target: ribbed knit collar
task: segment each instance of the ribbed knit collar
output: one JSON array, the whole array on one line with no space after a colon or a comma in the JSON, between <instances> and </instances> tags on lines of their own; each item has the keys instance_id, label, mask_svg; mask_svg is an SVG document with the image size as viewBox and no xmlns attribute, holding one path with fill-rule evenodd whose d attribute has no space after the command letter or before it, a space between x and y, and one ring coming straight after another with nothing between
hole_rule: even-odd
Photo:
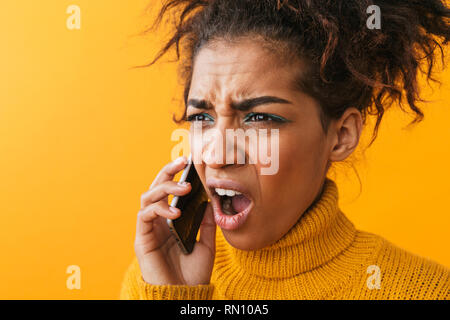
<instances>
[{"instance_id":1,"label":"ribbed knit collar","mask_svg":"<svg viewBox=\"0 0 450 320\"><path fill-rule=\"evenodd\" d=\"M220 228L218 237L228 252L235 265L246 273L267 278L282 278L291 277L314 269L329 262L344 250L349 247L356 235L356 229L340 210L338 204L338 190L334 181L327 178L324 183L322 194L303 214L298 221L280 240L269 246L261 249L247 251L234 248L226 242Z\"/></svg>"}]
</instances>

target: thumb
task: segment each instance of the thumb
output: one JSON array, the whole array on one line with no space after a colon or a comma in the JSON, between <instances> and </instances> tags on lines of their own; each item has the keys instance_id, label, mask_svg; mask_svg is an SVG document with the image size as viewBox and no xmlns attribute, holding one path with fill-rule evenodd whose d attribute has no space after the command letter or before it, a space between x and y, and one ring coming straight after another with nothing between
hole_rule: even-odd
<instances>
[{"instance_id":1,"label":"thumb","mask_svg":"<svg viewBox=\"0 0 450 320\"><path fill-rule=\"evenodd\" d=\"M200 232L199 243L203 244L209 248L214 255L215 252L215 242L216 228L216 224L214 220L212 205L208 202L200 228Z\"/></svg>"}]
</instances>

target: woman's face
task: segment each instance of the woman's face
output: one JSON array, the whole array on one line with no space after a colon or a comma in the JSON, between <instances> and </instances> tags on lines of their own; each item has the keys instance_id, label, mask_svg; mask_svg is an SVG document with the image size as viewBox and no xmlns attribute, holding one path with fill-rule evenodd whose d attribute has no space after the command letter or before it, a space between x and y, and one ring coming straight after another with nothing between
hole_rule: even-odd
<instances>
[{"instance_id":1,"label":"woman's face","mask_svg":"<svg viewBox=\"0 0 450 320\"><path fill-rule=\"evenodd\" d=\"M301 65L293 62L282 64L271 54L255 41L243 40L232 45L225 42L219 42L201 49L196 57L187 106L187 117L191 123L191 134L195 123L202 128L202 133L215 132L207 142L203 141L201 147L202 163L194 164L211 199L217 199L213 203L216 219L226 239L232 246L244 250L258 249L270 245L285 235L320 193L329 163L333 140L321 127L318 104L310 97L294 89L293 84L298 71ZM278 149L278 159L270 159L278 162L278 170L272 174L261 174L263 168L269 168L259 160L249 163L250 149L248 145L243 148L246 158L246 163L230 163L226 161L226 151L221 162L211 162L211 151L218 152L225 144L225 129L253 129L259 133L261 129L278 130L278 144L270 146L271 139L275 139L274 134L269 134L269 152L275 151L274 147ZM231 215L223 216L225 197L218 197L216 186L239 191L246 195L227 203L242 211L251 209L240 223L230 223ZM236 103L249 99L269 96L274 98L259 101L236 108ZM231 213L238 212L232 209Z\"/></svg>"}]
</instances>

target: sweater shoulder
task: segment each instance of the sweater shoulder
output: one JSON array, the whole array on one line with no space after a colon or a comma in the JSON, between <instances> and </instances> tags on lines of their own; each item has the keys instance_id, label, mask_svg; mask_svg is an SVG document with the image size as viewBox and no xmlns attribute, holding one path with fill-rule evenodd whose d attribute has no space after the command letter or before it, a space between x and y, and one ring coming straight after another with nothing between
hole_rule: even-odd
<instances>
[{"instance_id":1,"label":"sweater shoulder","mask_svg":"<svg viewBox=\"0 0 450 320\"><path fill-rule=\"evenodd\" d=\"M140 271L138 261L134 256L131 262L125 272L124 277L122 281L120 293L120 300L133 300L140 299L140 291L138 283L136 280L139 275L140 275Z\"/></svg>"},{"instance_id":2,"label":"sweater shoulder","mask_svg":"<svg viewBox=\"0 0 450 320\"><path fill-rule=\"evenodd\" d=\"M431 259L417 255L396 245L384 238L367 232L360 232L369 237L377 238L380 244L379 248L372 258L372 271L374 275L378 271L380 278L380 284L378 290L372 290L374 294L381 295L377 298L386 299L395 299L430 300L441 299L448 300L450 297L450 270L444 266Z\"/></svg>"},{"instance_id":3,"label":"sweater shoulder","mask_svg":"<svg viewBox=\"0 0 450 320\"><path fill-rule=\"evenodd\" d=\"M186 285L180 284L168 284L154 285L147 283L143 280L137 257L134 257L126 271L122 284L119 298L122 300L198 300L207 300L212 299L214 288L213 284Z\"/></svg>"}]
</instances>

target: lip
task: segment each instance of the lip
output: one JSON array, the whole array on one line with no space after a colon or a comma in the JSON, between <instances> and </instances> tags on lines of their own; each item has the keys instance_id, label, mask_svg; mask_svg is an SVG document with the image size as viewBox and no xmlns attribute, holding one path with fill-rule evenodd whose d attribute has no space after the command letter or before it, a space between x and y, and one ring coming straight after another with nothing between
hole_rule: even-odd
<instances>
[{"instance_id":1,"label":"lip","mask_svg":"<svg viewBox=\"0 0 450 320\"><path fill-rule=\"evenodd\" d=\"M233 230L237 229L242 226L248 217L249 214L254 205L254 202L252 198L249 194L248 189L240 183L234 180L224 180L210 177L206 179L206 184L209 189L212 196L211 201L214 213L214 218L217 225L223 229L228 230ZM215 188L229 189L241 192L245 196L250 200L249 206L244 210L234 215L228 215L223 212L221 208L220 199L219 195L216 195Z\"/></svg>"}]
</instances>

